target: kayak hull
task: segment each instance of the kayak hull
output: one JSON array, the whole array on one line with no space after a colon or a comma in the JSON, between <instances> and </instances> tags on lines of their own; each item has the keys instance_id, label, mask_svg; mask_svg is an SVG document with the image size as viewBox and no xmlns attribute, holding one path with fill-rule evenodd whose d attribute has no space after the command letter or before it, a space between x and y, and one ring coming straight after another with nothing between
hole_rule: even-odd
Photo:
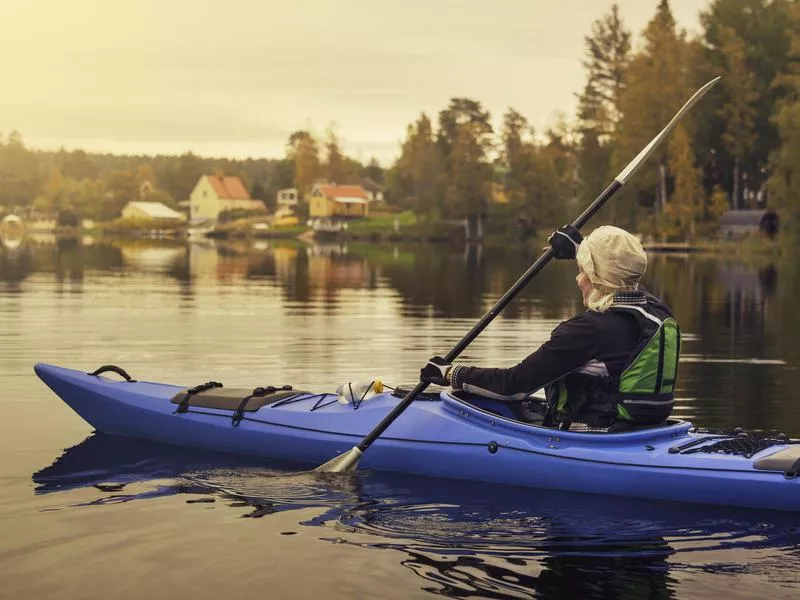
<instances>
[{"instance_id":1,"label":"kayak hull","mask_svg":"<svg viewBox=\"0 0 800 600\"><path fill-rule=\"evenodd\" d=\"M485 399L472 402L443 392L439 399L415 401L362 456L361 468L569 491L800 512L800 478L786 477L782 471L757 470L753 464L760 458L781 451L789 445L773 445L752 456L675 451L680 448L714 443L719 436L692 432L689 422L676 421L660 427L633 432L609 434L565 432L518 422L492 410ZM146 382L117 381L51 365L38 364L34 371L60 398L99 432L263 457L296 461L316 466L354 447L401 399L382 393L356 406L337 403L333 394L307 394L245 413L237 425L230 410L190 407L188 412L180 414L170 400L186 387Z\"/></svg>"}]
</instances>

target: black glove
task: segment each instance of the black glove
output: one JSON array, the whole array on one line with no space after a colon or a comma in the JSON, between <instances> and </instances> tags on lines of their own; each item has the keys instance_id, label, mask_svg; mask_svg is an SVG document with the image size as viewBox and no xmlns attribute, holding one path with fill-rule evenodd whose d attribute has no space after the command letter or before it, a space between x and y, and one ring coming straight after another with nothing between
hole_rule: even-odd
<instances>
[{"instance_id":1,"label":"black glove","mask_svg":"<svg viewBox=\"0 0 800 600\"><path fill-rule=\"evenodd\" d=\"M579 231L571 225L567 225L560 228L549 237L548 241L554 252L555 259L575 259L578 247L583 240Z\"/></svg>"},{"instance_id":2,"label":"black glove","mask_svg":"<svg viewBox=\"0 0 800 600\"><path fill-rule=\"evenodd\" d=\"M424 368L420 371L420 381L423 382L443 386L449 386L450 384L445 377L446 372L452 366L445 361L445 359L439 356L433 356L428 362Z\"/></svg>"}]
</instances>

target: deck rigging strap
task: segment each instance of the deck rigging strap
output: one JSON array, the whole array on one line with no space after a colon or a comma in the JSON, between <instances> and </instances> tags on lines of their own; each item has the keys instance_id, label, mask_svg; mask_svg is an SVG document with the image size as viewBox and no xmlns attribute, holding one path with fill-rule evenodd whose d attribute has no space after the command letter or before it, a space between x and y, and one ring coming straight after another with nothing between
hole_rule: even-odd
<instances>
[{"instance_id":1,"label":"deck rigging strap","mask_svg":"<svg viewBox=\"0 0 800 600\"><path fill-rule=\"evenodd\" d=\"M253 390L251 394L242 399L232 418L232 426L238 427L241 421L244 417L245 410L249 401L255 398L262 397L273 394L279 391L292 391L292 385L284 385L280 387L270 386L258 387Z\"/></svg>"},{"instance_id":2,"label":"deck rigging strap","mask_svg":"<svg viewBox=\"0 0 800 600\"><path fill-rule=\"evenodd\" d=\"M176 409L175 413L185 413L188 411L189 403L192 397L193 396L203 391L211 389L223 387L223 384L215 381L210 381L206 383L201 384L187 390L185 396L181 401Z\"/></svg>"}]
</instances>

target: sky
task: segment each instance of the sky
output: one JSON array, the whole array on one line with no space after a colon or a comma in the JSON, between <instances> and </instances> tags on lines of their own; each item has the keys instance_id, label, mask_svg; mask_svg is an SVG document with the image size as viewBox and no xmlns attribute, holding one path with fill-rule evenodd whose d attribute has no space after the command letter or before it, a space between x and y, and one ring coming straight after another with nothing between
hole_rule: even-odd
<instances>
[{"instance_id":1,"label":"sky","mask_svg":"<svg viewBox=\"0 0 800 600\"><path fill-rule=\"evenodd\" d=\"M508 106L517 109L539 132L556 122L560 113L571 119L586 76L580 61L592 22L610 10L611 0L280 0L136 0L25 0L0 2L0 134L18 129L28 146L118 153L177 154L188 151L214 157L282 157L290 132L306 128L321 138L332 124L348 154L366 163L373 156L387 166L397 154L407 126L424 111L434 117L455 96L465 96L481 101L497 125ZM622 17L638 41L641 30L654 13L658 0L618 0ZM707 5L707 0L670 0L677 23L691 34L699 32L699 14Z\"/></svg>"}]
</instances>

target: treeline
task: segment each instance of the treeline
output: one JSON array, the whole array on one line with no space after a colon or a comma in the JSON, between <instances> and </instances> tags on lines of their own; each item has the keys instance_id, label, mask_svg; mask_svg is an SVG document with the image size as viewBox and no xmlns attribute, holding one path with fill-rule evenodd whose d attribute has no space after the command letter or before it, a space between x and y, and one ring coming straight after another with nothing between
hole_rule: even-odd
<instances>
[{"instance_id":1,"label":"treeline","mask_svg":"<svg viewBox=\"0 0 800 600\"><path fill-rule=\"evenodd\" d=\"M490 199L504 193L510 209L547 225L560 223L576 212L565 210L574 199L584 205L592 200L670 119L692 92L718 74L724 78L679 126L668 142L601 215L600 219L669 238L687 238L714 231L717 217L728 208L776 207L796 229L800 226L800 179L797 174L800 156L800 75L798 71L800 4L786 0L713 0L701 15L702 32L694 39L676 25L668 0L662 0L636 43L616 5L596 21L585 41L586 84L579 96L578 111L572 124L561 124L538 138L525 117L511 107L503 117L500 132L493 131L489 113L476 101L459 97L440 113L436 125L426 113L409 126L400 157L389 172L389 197L422 214L444 217L492 211Z\"/></svg>"},{"instance_id":2,"label":"treeline","mask_svg":"<svg viewBox=\"0 0 800 600\"><path fill-rule=\"evenodd\" d=\"M342 153L337 135L329 128L322 148L310 133L303 131L293 132L287 141L286 157L279 159L250 159L242 160L200 157L190 152L179 156L124 156L88 153L82 150L41 151L27 148L20 133L12 132L7 138L0 135L0 218L4 212L18 211L31 214L76 216L104 220L117 218L126 204L132 200L158 201L174 208L187 199L201 175L232 175L240 177L254 198L264 201L268 208L274 209L278 190L298 186L304 193L314 180L323 179L340 183L363 183L370 180L379 186L383 181L383 170L374 158L366 166Z\"/></svg>"},{"instance_id":3,"label":"treeline","mask_svg":"<svg viewBox=\"0 0 800 600\"><path fill-rule=\"evenodd\" d=\"M143 196L172 205L186 199L201 174L240 175L254 196L273 206L278 189L296 186L304 194L316 179L344 183L372 183L384 187L386 200L431 221L485 215L525 223L528 231L535 225L552 226L569 220L579 206L587 205L668 121L693 91L716 75L724 78L685 118L666 144L598 217L602 220L666 238L687 238L714 233L718 217L729 208L775 208L782 214L782 230L800 231L800 9L800 3L789 0L712 0L701 15L701 32L692 38L676 24L668 0L659 0L652 18L638 37L633 35L616 5L595 21L585 40L585 85L578 95L578 113L538 135L523 115L511 107L504 113L497 131L489 112L475 99L455 98L434 117L424 114L408 126L399 156L386 173L374 159L365 165L345 155L332 126L321 140L306 130L290 134L284 158L235 160L201 158L190 153L179 156L113 156L73 151L45 152L28 150L17 133L0 139L0 206L55 211L70 208L83 215L104 219L116 217L126 202Z\"/></svg>"}]
</instances>

